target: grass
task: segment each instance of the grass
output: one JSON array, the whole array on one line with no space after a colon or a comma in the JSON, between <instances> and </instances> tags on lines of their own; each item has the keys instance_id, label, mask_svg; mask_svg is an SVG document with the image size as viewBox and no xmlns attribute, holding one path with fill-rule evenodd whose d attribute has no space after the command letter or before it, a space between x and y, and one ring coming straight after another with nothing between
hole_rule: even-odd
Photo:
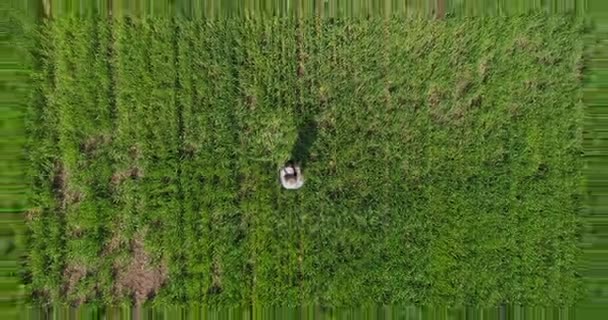
<instances>
[{"instance_id":1,"label":"grass","mask_svg":"<svg viewBox=\"0 0 608 320\"><path fill-rule=\"evenodd\" d=\"M583 48L581 20L568 16L524 15L516 17L455 18L439 21L412 19L256 19L230 18L213 20L149 18L90 19L61 17L39 26L35 96L27 115L32 209L29 216L28 287L33 302L104 303L202 303L212 305L262 304L277 305L318 304L336 306L372 303L464 304L491 305L513 303L532 305L573 304L583 296L578 272L579 209L582 204L582 93L579 67ZM277 178L278 168L291 157L303 163L307 183L297 192L282 191Z\"/></svg>"},{"instance_id":2,"label":"grass","mask_svg":"<svg viewBox=\"0 0 608 320\"><path fill-rule=\"evenodd\" d=\"M9 3L1 3L0 8L0 16L4 24L3 30L0 35L0 106L3 115L0 121L0 131L3 137L0 141L0 149L2 153L0 160L0 184L2 188L0 195L0 312L4 318L16 317L19 311L14 307L16 303L23 299L25 293L20 281L22 270L21 260L24 239L22 235L25 229L25 224L21 213L28 207L26 195L27 185L27 180L24 175L24 156L23 148L25 143L24 124L24 111L29 95L28 79L29 75L29 67L23 64L23 57L29 56L22 37L27 31L26 27L21 24L22 16L18 16Z\"/></svg>"}]
</instances>

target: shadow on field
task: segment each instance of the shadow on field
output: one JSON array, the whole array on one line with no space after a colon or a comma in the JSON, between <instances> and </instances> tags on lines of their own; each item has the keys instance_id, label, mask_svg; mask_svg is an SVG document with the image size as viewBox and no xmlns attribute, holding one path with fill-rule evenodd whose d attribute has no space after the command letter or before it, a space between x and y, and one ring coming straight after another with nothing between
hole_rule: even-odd
<instances>
[{"instance_id":1,"label":"shadow on field","mask_svg":"<svg viewBox=\"0 0 608 320\"><path fill-rule=\"evenodd\" d=\"M303 122L301 124L298 129L298 134L297 139L291 152L291 160L297 163L299 163L302 168L305 168L308 160L310 156L310 149L312 145L316 139L318 130L316 121L312 115L307 115Z\"/></svg>"}]
</instances>

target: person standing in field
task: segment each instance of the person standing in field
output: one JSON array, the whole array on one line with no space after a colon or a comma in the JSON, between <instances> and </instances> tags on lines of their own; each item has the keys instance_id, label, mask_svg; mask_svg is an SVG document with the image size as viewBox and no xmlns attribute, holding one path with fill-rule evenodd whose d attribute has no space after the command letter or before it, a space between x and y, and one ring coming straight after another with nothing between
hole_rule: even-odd
<instances>
[{"instance_id":1,"label":"person standing in field","mask_svg":"<svg viewBox=\"0 0 608 320\"><path fill-rule=\"evenodd\" d=\"M280 171L280 178L282 186L286 189L293 190L298 189L302 187L304 183L304 179L299 165L295 165L289 161Z\"/></svg>"}]
</instances>

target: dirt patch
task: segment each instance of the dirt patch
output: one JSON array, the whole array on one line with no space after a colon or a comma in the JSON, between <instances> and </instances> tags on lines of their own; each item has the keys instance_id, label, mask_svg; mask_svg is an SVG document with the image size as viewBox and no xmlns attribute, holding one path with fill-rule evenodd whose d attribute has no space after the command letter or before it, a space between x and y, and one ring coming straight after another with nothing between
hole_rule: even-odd
<instances>
[{"instance_id":1,"label":"dirt patch","mask_svg":"<svg viewBox=\"0 0 608 320\"><path fill-rule=\"evenodd\" d=\"M142 158L143 154L140 146L138 145L134 145L130 147L128 153L130 159L134 161L140 160Z\"/></svg>"},{"instance_id":2,"label":"dirt patch","mask_svg":"<svg viewBox=\"0 0 608 320\"><path fill-rule=\"evenodd\" d=\"M75 239L79 239L83 237L85 233L85 231L83 227L77 225L70 228L69 233L70 238Z\"/></svg>"},{"instance_id":3,"label":"dirt patch","mask_svg":"<svg viewBox=\"0 0 608 320\"><path fill-rule=\"evenodd\" d=\"M127 241L125 237L120 233L115 233L110 239L107 243L104 249L104 255L107 255L115 252L121 247L127 245Z\"/></svg>"},{"instance_id":4,"label":"dirt patch","mask_svg":"<svg viewBox=\"0 0 608 320\"><path fill-rule=\"evenodd\" d=\"M118 186L128 179L136 179L134 180L140 179L144 177L144 170L137 166L134 166L126 170L116 172L112 175L111 180L110 182L113 187L117 187Z\"/></svg>"},{"instance_id":5,"label":"dirt patch","mask_svg":"<svg viewBox=\"0 0 608 320\"><path fill-rule=\"evenodd\" d=\"M485 83L487 80L489 75L491 59L489 58L485 58L480 61L480 62L478 66L478 75L481 81Z\"/></svg>"},{"instance_id":6,"label":"dirt patch","mask_svg":"<svg viewBox=\"0 0 608 320\"><path fill-rule=\"evenodd\" d=\"M25 211L24 215L25 219L27 222L31 222L39 219L41 216L43 212L44 211L40 208L32 208L26 211Z\"/></svg>"},{"instance_id":7,"label":"dirt patch","mask_svg":"<svg viewBox=\"0 0 608 320\"><path fill-rule=\"evenodd\" d=\"M144 176L144 170L137 166L135 166L131 168L129 174L130 178L137 180L143 178Z\"/></svg>"},{"instance_id":8,"label":"dirt patch","mask_svg":"<svg viewBox=\"0 0 608 320\"><path fill-rule=\"evenodd\" d=\"M83 201L85 197L84 193L78 190L73 190L71 189L67 191L65 197L66 205L74 205L79 203Z\"/></svg>"},{"instance_id":9,"label":"dirt patch","mask_svg":"<svg viewBox=\"0 0 608 320\"><path fill-rule=\"evenodd\" d=\"M183 155L187 158L191 159L192 158L199 152L199 148L196 144L192 143L185 143L184 147L183 148Z\"/></svg>"},{"instance_id":10,"label":"dirt patch","mask_svg":"<svg viewBox=\"0 0 608 320\"><path fill-rule=\"evenodd\" d=\"M431 108L435 108L439 106L444 97L443 93L440 89L435 86L433 86L429 89L428 94L427 102Z\"/></svg>"},{"instance_id":11,"label":"dirt patch","mask_svg":"<svg viewBox=\"0 0 608 320\"><path fill-rule=\"evenodd\" d=\"M551 66L558 65L562 60L562 58L556 55L554 55L550 53L542 53L544 54L539 54L536 58L537 63L540 64L547 66Z\"/></svg>"},{"instance_id":12,"label":"dirt patch","mask_svg":"<svg viewBox=\"0 0 608 320\"><path fill-rule=\"evenodd\" d=\"M469 100L469 104L468 102L470 108L477 108L481 107L483 100L482 96L479 94L477 94Z\"/></svg>"},{"instance_id":13,"label":"dirt patch","mask_svg":"<svg viewBox=\"0 0 608 320\"><path fill-rule=\"evenodd\" d=\"M512 118L519 118L519 117L521 114L521 108L519 104L513 103L509 105L509 106L507 109L508 113L511 117Z\"/></svg>"},{"instance_id":14,"label":"dirt patch","mask_svg":"<svg viewBox=\"0 0 608 320\"><path fill-rule=\"evenodd\" d=\"M299 77L303 77L305 74L305 68L303 62L300 61L298 64L297 72L297 76Z\"/></svg>"},{"instance_id":15,"label":"dirt patch","mask_svg":"<svg viewBox=\"0 0 608 320\"><path fill-rule=\"evenodd\" d=\"M53 183L52 181L53 192L57 201L59 208L64 212L69 205L77 204L83 200L85 196L83 192L73 189L69 187L70 174L65 165L61 161L57 161L54 166Z\"/></svg>"},{"instance_id":16,"label":"dirt patch","mask_svg":"<svg viewBox=\"0 0 608 320\"><path fill-rule=\"evenodd\" d=\"M123 183L129 176L126 172L127 171L118 171L120 172L115 172L112 176L110 181L112 186L115 187Z\"/></svg>"},{"instance_id":17,"label":"dirt patch","mask_svg":"<svg viewBox=\"0 0 608 320\"><path fill-rule=\"evenodd\" d=\"M111 136L104 134L100 134L98 135L92 136L86 139L82 142L80 147L82 152L89 156L94 156L101 147L111 142Z\"/></svg>"},{"instance_id":18,"label":"dirt patch","mask_svg":"<svg viewBox=\"0 0 608 320\"><path fill-rule=\"evenodd\" d=\"M130 294L133 298L136 305L141 305L147 300L155 295L165 282L167 278L167 268L164 264L157 267L153 266L150 255L145 250L144 245L144 241L145 232L139 232L130 243L132 253L131 262L125 266L115 265L115 272L116 274L115 291L118 295Z\"/></svg>"},{"instance_id":19,"label":"dirt patch","mask_svg":"<svg viewBox=\"0 0 608 320\"><path fill-rule=\"evenodd\" d=\"M222 277L223 271L221 267L221 265L218 259L214 257L212 264L212 272L211 276L212 278L212 282L209 291L210 294L216 294L221 293L223 289L222 282Z\"/></svg>"},{"instance_id":20,"label":"dirt patch","mask_svg":"<svg viewBox=\"0 0 608 320\"><path fill-rule=\"evenodd\" d=\"M537 90L541 90L541 91L546 89L547 85L545 82L539 81L535 79L533 80L528 79L523 82L524 89L527 91Z\"/></svg>"},{"instance_id":21,"label":"dirt patch","mask_svg":"<svg viewBox=\"0 0 608 320\"><path fill-rule=\"evenodd\" d=\"M65 209L67 205L67 199L69 174L67 169L62 161L56 161L54 167L53 180L52 184L55 197L57 200L61 209Z\"/></svg>"},{"instance_id":22,"label":"dirt patch","mask_svg":"<svg viewBox=\"0 0 608 320\"><path fill-rule=\"evenodd\" d=\"M449 116L451 122L457 125L460 125L464 119L468 111L465 104L459 103L454 106L450 111Z\"/></svg>"},{"instance_id":23,"label":"dirt patch","mask_svg":"<svg viewBox=\"0 0 608 320\"><path fill-rule=\"evenodd\" d=\"M388 81L386 84L385 88L383 90L383 101L386 105L389 110L392 105L392 97L395 92L396 92L397 88L397 87L392 81Z\"/></svg>"},{"instance_id":24,"label":"dirt patch","mask_svg":"<svg viewBox=\"0 0 608 320\"><path fill-rule=\"evenodd\" d=\"M245 102L248 109L252 111L256 109L257 105L257 98L255 94L247 94L245 98Z\"/></svg>"},{"instance_id":25,"label":"dirt patch","mask_svg":"<svg viewBox=\"0 0 608 320\"><path fill-rule=\"evenodd\" d=\"M433 122L443 125L461 125L467 114L472 108L472 104L476 104L482 102L477 100L480 96L476 95L471 99L463 101L450 103L449 107L441 104L449 93L442 91L436 87L431 87L429 91L428 96L429 114ZM470 77L466 77L457 83L453 93L453 95L459 98L464 98L474 85Z\"/></svg>"},{"instance_id":26,"label":"dirt patch","mask_svg":"<svg viewBox=\"0 0 608 320\"><path fill-rule=\"evenodd\" d=\"M63 270L63 290L64 294L68 297L73 294L74 294L76 287L81 280L86 277L87 273L87 267L81 264L70 264ZM79 304L85 301L79 301L82 299L76 299L79 300L74 302L77 304Z\"/></svg>"},{"instance_id":27,"label":"dirt patch","mask_svg":"<svg viewBox=\"0 0 608 320\"><path fill-rule=\"evenodd\" d=\"M527 37L523 36L518 36L514 41L514 47L518 48L519 49L527 49L532 47L532 42Z\"/></svg>"},{"instance_id":28,"label":"dirt patch","mask_svg":"<svg viewBox=\"0 0 608 320\"><path fill-rule=\"evenodd\" d=\"M439 124L444 125L448 123L449 121L449 117L448 112L443 110L438 109L434 109L430 111L430 115L433 122Z\"/></svg>"},{"instance_id":29,"label":"dirt patch","mask_svg":"<svg viewBox=\"0 0 608 320\"><path fill-rule=\"evenodd\" d=\"M455 92L456 98L461 98L465 96L470 90L473 86L473 82L472 81L469 77L465 76L458 81L456 85L456 90Z\"/></svg>"},{"instance_id":30,"label":"dirt patch","mask_svg":"<svg viewBox=\"0 0 608 320\"><path fill-rule=\"evenodd\" d=\"M540 50L541 45L534 40L529 38L525 36L520 36L516 38L515 38L513 42L513 45L510 51L514 51L520 50L528 53L532 52L536 52Z\"/></svg>"}]
</instances>

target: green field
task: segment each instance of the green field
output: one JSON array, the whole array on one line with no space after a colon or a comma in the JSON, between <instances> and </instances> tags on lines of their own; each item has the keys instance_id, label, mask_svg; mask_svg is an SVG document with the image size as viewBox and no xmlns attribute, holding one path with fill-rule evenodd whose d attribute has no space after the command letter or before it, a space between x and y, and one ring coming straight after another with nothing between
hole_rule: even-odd
<instances>
[{"instance_id":1,"label":"green field","mask_svg":"<svg viewBox=\"0 0 608 320\"><path fill-rule=\"evenodd\" d=\"M34 89L27 120L31 185L26 283L32 302L107 303L127 302L288 305L317 304L333 306L402 303L447 305L517 303L529 305L570 305L583 297L578 269L583 170L582 147L582 88L583 22L566 15L521 15L516 17L452 18L443 21L416 19L360 19L226 18L213 20L112 18L108 19L59 18L40 25L36 39ZM291 158L302 163L307 182L300 191L284 191L278 183L278 167Z\"/></svg>"}]
</instances>

